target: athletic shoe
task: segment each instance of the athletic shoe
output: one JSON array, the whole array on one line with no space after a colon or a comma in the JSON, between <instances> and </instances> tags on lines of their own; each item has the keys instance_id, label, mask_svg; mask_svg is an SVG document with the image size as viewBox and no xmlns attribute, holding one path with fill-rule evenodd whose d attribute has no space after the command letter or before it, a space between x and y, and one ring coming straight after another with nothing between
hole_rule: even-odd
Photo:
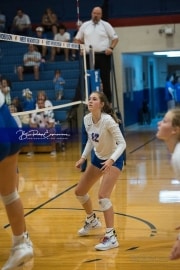
<instances>
[{"instance_id":1,"label":"athletic shoe","mask_svg":"<svg viewBox=\"0 0 180 270\"><path fill-rule=\"evenodd\" d=\"M24 237L23 242L13 247L12 246L11 252L9 258L5 264L2 268L2 270L13 270L17 268L18 267L22 266L31 259L33 258L33 251L32 242Z\"/></svg>"},{"instance_id":2,"label":"athletic shoe","mask_svg":"<svg viewBox=\"0 0 180 270\"><path fill-rule=\"evenodd\" d=\"M28 157L32 157L34 154L34 152L28 152L27 155Z\"/></svg>"},{"instance_id":3,"label":"athletic shoe","mask_svg":"<svg viewBox=\"0 0 180 270\"><path fill-rule=\"evenodd\" d=\"M55 157L56 155L56 151L52 151L50 154L50 156Z\"/></svg>"},{"instance_id":4,"label":"athletic shoe","mask_svg":"<svg viewBox=\"0 0 180 270\"><path fill-rule=\"evenodd\" d=\"M118 247L119 245L119 244L116 237L115 232L110 236L107 236L105 235L101 242L102 243L97 244L95 247L96 250L104 251L107 250Z\"/></svg>"},{"instance_id":5,"label":"athletic shoe","mask_svg":"<svg viewBox=\"0 0 180 270\"><path fill-rule=\"evenodd\" d=\"M96 216L95 217L92 221L88 222L88 221L87 217L84 225L78 232L79 235L82 236L88 235L89 231L91 230L100 228L102 225L101 223Z\"/></svg>"}]
</instances>

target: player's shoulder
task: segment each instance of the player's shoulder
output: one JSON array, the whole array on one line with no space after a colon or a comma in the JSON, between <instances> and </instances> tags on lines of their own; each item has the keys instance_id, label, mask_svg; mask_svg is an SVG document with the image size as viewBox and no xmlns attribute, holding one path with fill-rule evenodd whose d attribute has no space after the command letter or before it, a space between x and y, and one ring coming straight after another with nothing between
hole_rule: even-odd
<instances>
[{"instance_id":1,"label":"player's shoulder","mask_svg":"<svg viewBox=\"0 0 180 270\"><path fill-rule=\"evenodd\" d=\"M101 118L104 120L110 121L113 120L110 114L104 113L102 113Z\"/></svg>"},{"instance_id":2,"label":"player's shoulder","mask_svg":"<svg viewBox=\"0 0 180 270\"><path fill-rule=\"evenodd\" d=\"M114 126L118 125L114 119L111 115L106 113L102 113L102 116L101 117L103 124L104 122L107 127Z\"/></svg>"},{"instance_id":3,"label":"player's shoulder","mask_svg":"<svg viewBox=\"0 0 180 270\"><path fill-rule=\"evenodd\" d=\"M178 142L175 147L175 148L174 152L178 153L179 156L180 154L180 142Z\"/></svg>"},{"instance_id":4,"label":"player's shoulder","mask_svg":"<svg viewBox=\"0 0 180 270\"><path fill-rule=\"evenodd\" d=\"M84 121L87 121L92 119L92 114L90 113L86 114L84 117Z\"/></svg>"},{"instance_id":5,"label":"player's shoulder","mask_svg":"<svg viewBox=\"0 0 180 270\"><path fill-rule=\"evenodd\" d=\"M87 128L87 126L91 126L92 124L92 113L89 113L85 115L84 118L84 124Z\"/></svg>"}]
</instances>

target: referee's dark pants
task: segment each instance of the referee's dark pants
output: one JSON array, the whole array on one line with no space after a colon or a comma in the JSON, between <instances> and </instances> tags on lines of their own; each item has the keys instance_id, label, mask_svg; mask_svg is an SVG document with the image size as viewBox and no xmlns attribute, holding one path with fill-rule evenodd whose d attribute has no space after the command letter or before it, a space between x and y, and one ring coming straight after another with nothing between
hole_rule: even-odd
<instances>
[{"instance_id":1,"label":"referee's dark pants","mask_svg":"<svg viewBox=\"0 0 180 270\"><path fill-rule=\"evenodd\" d=\"M103 91L106 96L107 97L109 102L111 103L112 99L111 85L110 81L111 63L111 55L105 55L104 51L99 53L95 53L95 70L98 69L100 70L100 75L103 86ZM87 67L89 70L90 66L89 59L89 55L87 55Z\"/></svg>"}]
</instances>

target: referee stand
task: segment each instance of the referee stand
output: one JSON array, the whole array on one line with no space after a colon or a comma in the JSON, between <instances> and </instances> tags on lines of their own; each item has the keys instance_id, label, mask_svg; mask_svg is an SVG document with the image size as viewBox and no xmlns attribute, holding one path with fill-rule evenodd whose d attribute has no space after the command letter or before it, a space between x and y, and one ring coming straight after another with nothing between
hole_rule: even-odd
<instances>
[{"instance_id":1,"label":"referee stand","mask_svg":"<svg viewBox=\"0 0 180 270\"><path fill-rule=\"evenodd\" d=\"M122 133L123 137L125 137L124 126L122 117L119 104L118 96L117 85L115 73L114 60L112 55L111 62L111 81L112 97L112 102L113 100L112 106L114 110L115 111L117 116L120 121L119 126ZM122 155L123 155L124 165L126 165L126 149L125 149ZM114 100L116 100L116 103L117 107L115 107Z\"/></svg>"}]
</instances>

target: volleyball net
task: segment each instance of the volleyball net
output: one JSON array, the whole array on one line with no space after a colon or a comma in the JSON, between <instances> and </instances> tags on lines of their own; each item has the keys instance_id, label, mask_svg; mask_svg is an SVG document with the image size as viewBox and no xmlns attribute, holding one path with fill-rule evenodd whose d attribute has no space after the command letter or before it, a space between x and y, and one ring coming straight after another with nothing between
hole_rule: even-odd
<instances>
[{"instance_id":1,"label":"volleyball net","mask_svg":"<svg viewBox=\"0 0 180 270\"><path fill-rule=\"evenodd\" d=\"M13 113L13 116L18 116L21 120L26 119L26 116L32 115L33 113L37 113L53 111L56 123L60 123L63 122L69 113L71 111L80 104L86 104L88 99L88 79L89 75L87 71L86 62L86 57L84 45L81 45L74 43L63 42L51 40L10 34L4 33L0 33L0 73L1 79L6 78L10 83L10 89L11 103L17 100L21 103L26 102L26 98L28 98L25 93L30 93L35 102L39 91L44 91L48 99L51 103L47 107L40 109L36 105L33 110L26 109L16 113ZM30 74L24 74L23 80L19 80L17 72L18 66L23 66L23 55L28 52L28 47L30 43L36 46L44 46L47 50L47 60L42 59L39 69L39 79L35 81L33 72ZM52 48L69 49L69 56L72 50L75 51L78 56L76 61L64 61L60 55L52 63L49 59ZM63 95L58 99L55 93L54 83L53 82L55 70L60 70L65 83L63 86ZM28 123L27 119L25 123Z\"/></svg>"}]
</instances>

